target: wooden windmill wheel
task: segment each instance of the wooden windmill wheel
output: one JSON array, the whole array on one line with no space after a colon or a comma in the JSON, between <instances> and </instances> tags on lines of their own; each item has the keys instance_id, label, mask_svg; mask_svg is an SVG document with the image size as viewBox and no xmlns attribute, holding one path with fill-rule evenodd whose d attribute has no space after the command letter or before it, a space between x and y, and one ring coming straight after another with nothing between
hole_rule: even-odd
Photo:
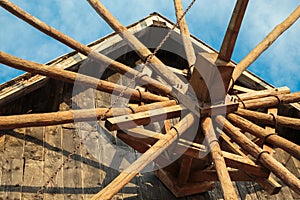
<instances>
[{"instance_id":1,"label":"wooden windmill wheel","mask_svg":"<svg viewBox=\"0 0 300 200\"><path fill-rule=\"evenodd\" d=\"M219 180L225 199L239 199L233 181L254 181L271 194L278 193L283 183L300 195L300 180L284 166L273 157L273 147L280 148L295 158L300 159L300 146L284 138L277 134L277 127L287 127L300 130L300 119L277 115L277 109L280 105L300 102L300 93L291 93L287 87L266 89L258 91L242 89L236 83L243 72L287 29L300 17L300 6L280 24L238 64L232 62L231 57L248 2L247 0L238 0L233 13L219 53L215 52L201 52L196 55L184 17L195 1L184 11L180 0L174 0L176 10L177 22L153 51L151 51L113 17L107 9L97 0L87 0L97 12L130 46L140 58L139 62L142 67L140 71L106 56L82 44L39 20L7 0L0 0L1 7L34 27L68 46L99 64L108 65L109 70L125 75L131 79L130 83L137 82L142 86L135 88L109 81L47 65L43 65L12 56L4 52L0 52L0 63L25 71L69 83L76 83L118 96L108 107L89 110L76 110L37 114L23 114L0 117L0 130L6 130L25 127L46 126L92 120L96 115L97 119L105 122L105 127L110 131L116 131L118 138L141 154L128 168L123 170L114 180L96 193L92 199L110 199L127 184L151 162L156 162L155 174L176 197L180 197L210 191ZM184 80L161 60L157 54L177 25L179 25L186 57L186 69L182 72ZM75 148L36 192L35 198L40 196L63 167L71 160L75 153L89 136L89 133ZM142 127L159 121L161 126L162 133ZM130 107L116 107L120 97L129 99ZM185 135L190 135L191 130L195 133L193 139L186 139ZM145 73L149 68L152 73ZM171 159L175 155L176 159Z\"/></svg>"}]
</instances>

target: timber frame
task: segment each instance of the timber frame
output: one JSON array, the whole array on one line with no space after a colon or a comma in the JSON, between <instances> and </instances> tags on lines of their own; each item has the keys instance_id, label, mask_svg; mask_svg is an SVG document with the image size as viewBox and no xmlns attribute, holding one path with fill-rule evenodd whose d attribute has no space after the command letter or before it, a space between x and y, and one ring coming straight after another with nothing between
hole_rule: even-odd
<instances>
[{"instance_id":1,"label":"timber frame","mask_svg":"<svg viewBox=\"0 0 300 200\"><path fill-rule=\"evenodd\" d=\"M0 105L4 107L23 97L32 93L48 84L51 79L73 84L74 83L106 93L128 99L129 107L117 107L113 104L92 109L0 116L0 130L18 129L18 128L60 125L76 122L99 120L99 124L107 130L111 137L116 137L141 155L107 185L93 195L91 199L111 199L147 166L153 162L155 163L155 174L168 189L178 198L210 191L219 180L223 193L224 199L239 199L234 182L245 181L256 182L270 194L278 194L283 183L296 193L300 195L300 179L272 156L275 147L286 153L299 162L300 156L300 146L279 134L285 128L300 130L300 118L279 115L287 105L299 112L300 92L291 93L288 87L275 88L247 70L247 67L289 27L300 17L300 6L284 21L279 25L239 64L230 60L246 8L249 0L238 0L229 24L220 52L213 49L190 34L184 16L195 1L191 3L187 10L183 10L181 0L174 0L177 19L176 25L156 12L129 27L122 26L98 0L87 0L95 10L116 32L86 46L50 27L7 0L0 0L0 5L10 12L41 31L72 48L76 51L60 57L46 64L40 64L18 58L0 51L0 63L30 72L0 86ZM180 61L183 66L168 66L163 56L164 52L155 47L145 47L142 39L152 28L164 30L158 41L150 41L156 44L167 35L172 43L181 47ZM106 78L100 79L77 72L81 64L90 60L100 63L109 64L109 72ZM52 174L36 193L35 197L40 197L59 172L72 158L72 152ZM141 81L142 85L134 88L110 80L108 76L126 74L129 79ZM125 52L130 46L136 53L127 53L115 59L110 58L116 51ZM153 126L153 122L161 122L160 132L153 129L148 130L142 127ZM73 152L80 148L91 133L87 133L75 147ZM143 63L142 73L133 68L140 63ZM125 56L131 56L134 63L128 64ZM188 93L190 85L196 94ZM142 74L150 68L151 73ZM215 96L211 96L211 91L215 91ZM185 137L194 133L194 137ZM175 28L178 23L181 28ZM218 74L221 78L216 81ZM179 157L173 159L174 154ZM192 128L197 124L197 129Z\"/></svg>"}]
</instances>

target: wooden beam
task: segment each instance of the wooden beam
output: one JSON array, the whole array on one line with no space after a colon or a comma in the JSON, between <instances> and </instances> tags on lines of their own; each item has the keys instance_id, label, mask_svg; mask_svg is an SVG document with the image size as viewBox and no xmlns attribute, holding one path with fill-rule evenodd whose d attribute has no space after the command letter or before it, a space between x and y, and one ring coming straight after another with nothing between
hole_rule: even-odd
<instances>
[{"instance_id":1,"label":"wooden beam","mask_svg":"<svg viewBox=\"0 0 300 200\"><path fill-rule=\"evenodd\" d=\"M222 131L222 133L220 135L220 139L222 139L225 143L226 147L227 147L233 152L243 157L248 159L248 161L252 162L251 161L246 154L242 151L238 145L233 143L229 137ZM253 162L251 163L253 164L255 163ZM221 143L222 145L224 144L222 143Z\"/></svg>"},{"instance_id":2,"label":"wooden beam","mask_svg":"<svg viewBox=\"0 0 300 200\"><path fill-rule=\"evenodd\" d=\"M288 94L284 94L273 96L266 97L262 98L255 99L244 101L239 103L239 107L241 108L252 109L252 110L260 108L267 108L274 107L282 103L283 104L298 102L300 101L300 92L296 92L294 93Z\"/></svg>"},{"instance_id":3,"label":"wooden beam","mask_svg":"<svg viewBox=\"0 0 300 200\"><path fill-rule=\"evenodd\" d=\"M103 119L110 117L130 114L135 113L142 112L167 106L171 106L176 104L176 100L170 100L168 101L158 102L150 104L147 104L143 106L139 106L134 108L111 108L107 113L107 108L86 109L78 110L65 111L46 113L30 114L26 114L6 116L0 116L0 130L20 128L28 127L45 126L56 125L68 123L87 121L96 120L101 118L105 113L105 117Z\"/></svg>"},{"instance_id":4,"label":"wooden beam","mask_svg":"<svg viewBox=\"0 0 300 200\"><path fill-rule=\"evenodd\" d=\"M276 146L284 150L293 156L298 159L300 159L300 146L280 136L275 134L276 133L270 134L268 131L261 127L235 114L232 113L227 115L227 118L234 124L239 127L244 131L246 131L258 137L263 139L267 142Z\"/></svg>"},{"instance_id":5,"label":"wooden beam","mask_svg":"<svg viewBox=\"0 0 300 200\"><path fill-rule=\"evenodd\" d=\"M287 87L282 87L278 88L274 88L262 90L247 92L248 93L239 94L237 95L239 100L243 100L243 101L255 99L271 96L279 95L284 94L288 94L290 93L290 89Z\"/></svg>"},{"instance_id":6,"label":"wooden beam","mask_svg":"<svg viewBox=\"0 0 300 200\"><path fill-rule=\"evenodd\" d=\"M281 185L271 177L269 176L268 178L264 178L259 175L258 176L254 176L248 173L245 173L249 176L252 177L253 181L257 182L260 186L264 188L269 194L276 194L280 191L281 187ZM238 146L230 141L230 139L223 131L220 136L228 145L232 150L234 152L240 155L245 159L248 161L246 162L253 164L251 165L255 165L254 161L251 160L245 153L235 146ZM227 163L227 167L228 165L230 163ZM248 169L244 170L242 171L248 171L246 170ZM226 154L222 154L225 155L226 157Z\"/></svg>"},{"instance_id":7,"label":"wooden beam","mask_svg":"<svg viewBox=\"0 0 300 200\"><path fill-rule=\"evenodd\" d=\"M184 186L188 181L190 175L192 164L193 158L188 156L183 155L180 160L180 167L178 175L178 182L179 186Z\"/></svg>"},{"instance_id":8,"label":"wooden beam","mask_svg":"<svg viewBox=\"0 0 300 200\"><path fill-rule=\"evenodd\" d=\"M124 86L115 84L104 80L100 80L96 78L81 74L65 70L56 67L44 65L33 62L18 58L3 52L0 52L0 63L1 63L14 68L42 75L58 80L70 83L79 83L96 89L102 91L109 93L119 94L122 92L124 97L139 101L161 101L168 100L168 98L156 95L149 92L140 92L134 89L128 88Z\"/></svg>"},{"instance_id":9,"label":"wooden beam","mask_svg":"<svg viewBox=\"0 0 300 200\"><path fill-rule=\"evenodd\" d=\"M147 125L154 122L172 118L179 117L180 117L181 111L184 111L185 109L183 106L179 105L175 105L173 106L156 109L153 109L148 111L132 114L126 115L110 118L107 119L105 125L107 129L111 131L116 130L128 129L131 128L142 125Z\"/></svg>"},{"instance_id":10,"label":"wooden beam","mask_svg":"<svg viewBox=\"0 0 300 200\"><path fill-rule=\"evenodd\" d=\"M89 3L102 18L109 24L111 28L117 32L123 39L127 41L129 45L133 48L141 58L141 59L145 60L149 59L150 65L152 69L156 71L156 73L163 77L165 81L171 84L171 86L175 86L179 85L183 86L186 84L170 70L155 56L156 55L152 56L152 52L142 43L121 24L105 7L100 1L96 0L87 0Z\"/></svg>"},{"instance_id":11,"label":"wooden beam","mask_svg":"<svg viewBox=\"0 0 300 200\"><path fill-rule=\"evenodd\" d=\"M260 177L267 178L269 175L269 171L264 168L256 164L251 160L235 154L230 153L225 151L221 151L222 154L225 160L226 166L229 167L238 169L243 170L247 173Z\"/></svg>"},{"instance_id":12,"label":"wooden beam","mask_svg":"<svg viewBox=\"0 0 300 200\"><path fill-rule=\"evenodd\" d=\"M238 198L228 172L227 169L224 158L222 154L220 146L218 142L218 140L215 134L214 127L213 127L211 118L207 117L202 122L202 129L206 139L210 147L211 153L211 155L217 171L218 177L220 181L224 195L224 199L229 200L238 199Z\"/></svg>"},{"instance_id":13,"label":"wooden beam","mask_svg":"<svg viewBox=\"0 0 300 200\"><path fill-rule=\"evenodd\" d=\"M191 174L189 181L192 182L212 181L219 181L217 170L212 170L204 169L206 170L202 170L196 171L192 173ZM253 178L252 178L245 173L245 171L236 169L227 169L230 177L232 181L253 181Z\"/></svg>"},{"instance_id":14,"label":"wooden beam","mask_svg":"<svg viewBox=\"0 0 300 200\"><path fill-rule=\"evenodd\" d=\"M259 147L249 139L234 126L227 120L222 116L220 115L216 117L216 119L217 123L221 126L222 126L224 131L238 144L244 149L248 152L261 163L261 164L272 172L281 180L293 190L297 193L300 194L300 180L288 170L280 163L267 153L265 152Z\"/></svg>"},{"instance_id":15,"label":"wooden beam","mask_svg":"<svg viewBox=\"0 0 300 200\"><path fill-rule=\"evenodd\" d=\"M233 73L232 77L234 81L236 81L242 73L244 71L270 46L271 46L274 41L285 31L292 25L297 21L300 16L300 6L297 6L297 8L281 23L276 26L263 40L263 41L258 44L242 61L238 63Z\"/></svg>"},{"instance_id":16,"label":"wooden beam","mask_svg":"<svg viewBox=\"0 0 300 200\"><path fill-rule=\"evenodd\" d=\"M234 85L233 88L233 90L236 90L240 92L247 93L251 92L255 92L257 91L246 87L245 87L237 85Z\"/></svg>"},{"instance_id":17,"label":"wooden beam","mask_svg":"<svg viewBox=\"0 0 300 200\"><path fill-rule=\"evenodd\" d=\"M190 34L184 15L183 17L184 12L182 2L182 0L174 0L174 4L176 12L176 15L177 21L181 21L179 23L180 33L181 31L181 36L183 43L183 44L185 51L187 61L189 66L187 67L191 67L195 64L196 58L194 48L193 48L190 36ZM192 73L193 69L193 67L191 70Z\"/></svg>"},{"instance_id":18,"label":"wooden beam","mask_svg":"<svg viewBox=\"0 0 300 200\"><path fill-rule=\"evenodd\" d=\"M7 0L1 0L0 5L5 9L17 17L23 20L47 35L66 45L71 48L104 64L108 66L112 70L121 74L125 74L131 78L140 74L139 72L123 64L113 60L110 58L104 55L94 51L89 47L84 45L63 33L50 26L38 19L23 10L9 1ZM173 89L169 86L161 83L153 79L148 76L141 76L137 81L151 89L152 89L162 94L170 94Z\"/></svg>"},{"instance_id":19,"label":"wooden beam","mask_svg":"<svg viewBox=\"0 0 300 200\"><path fill-rule=\"evenodd\" d=\"M177 139L177 137L181 135L190 128L193 124L195 120L194 116L191 114L187 114L178 124L174 125L178 132L174 129L172 129L166 134L164 138L158 141L142 155L131 165L117 176L111 183L94 196L92 198L93 200L97 199L102 200L108 200L112 198L115 194L129 182L145 167L156 158L173 142Z\"/></svg>"},{"instance_id":20,"label":"wooden beam","mask_svg":"<svg viewBox=\"0 0 300 200\"><path fill-rule=\"evenodd\" d=\"M183 186L179 186L177 182L177 178L170 172L164 169L160 169L156 171L155 172L156 176L160 179L173 194L178 198L190 195L197 194L209 191L210 190L214 187L215 183L211 181L195 182L189 182L187 183Z\"/></svg>"},{"instance_id":21,"label":"wooden beam","mask_svg":"<svg viewBox=\"0 0 300 200\"><path fill-rule=\"evenodd\" d=\"M207 150L205 146L197 143L193 142L180 138L178 143L176 146L176 147L172 153L181 154L179 155L183 154L193 158L200 159L205 159L207 158L202 158L200 155L206 154ZM164 135L164 134L159 133L144 129L140 128L134 128L130 129L126 130L127 131L125 132L134 137L141 138L145 138L145 139L149 138L153 138L159 140L159 139L163 139Z\"/></svg>"},{"instance_id":22,"label":"wooden beam","mask_svg":"<svg viewBox=\"0 0 300 200\"><path fill-rule=\"evenodd\" d=\"M248 4L248 0L237 0L234 10L232 15L223 41L221 47L218 58L227 62L228 62L232 59L231 58L234 48L239 31L241 26L246 9Z\"/></svg>"},{"instance_id":23,"label":"wooden beam","mask_svg":"<svg viewBox=\"0 0 300 200\"><path fill-rule=\"evenodd\" d=\"M275 126L276 124L281 126L288 127L293 129L300 130L300 119L276 115L275 116L268 114L255 111L248 110L239 108L237 112L235 113L245 118L254 122L258 122L262 123L266 125L271 125Z\"/></svg>"}]
</instances>

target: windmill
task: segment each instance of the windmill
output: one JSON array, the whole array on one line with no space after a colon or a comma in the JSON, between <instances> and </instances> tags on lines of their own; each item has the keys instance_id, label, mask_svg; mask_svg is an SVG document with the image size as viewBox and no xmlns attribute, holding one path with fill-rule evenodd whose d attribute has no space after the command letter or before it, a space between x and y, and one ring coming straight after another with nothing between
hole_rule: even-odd
<instances>
[{"instance_id":1,"label":"windmill","mask_svg":"<svg viewBox=\"0 0 300 200\"><path fill-rule=\"evenodd\" d=\"M277 115L276 105L299 102L300 97L299 93L290 93L288 88L272 88L260 91L255 91L238 94L233 93L235 84L238 79L251 63L255 61L279 36L300 17L300 6L289 17L280 24L238 64L232 62L231 57L242 21L248 2L240 0L237 2L219 53L215 52L203 52L196 55L184 17L195 1L184 11L180 0L174 0L176 10L177 22L172 28L153 52L144 45L125 27L97 0L87 0L96 11L130 46L140 58L141 71L138 71L124 64L114 60L80 43L46 24L22 10L12 3L6 0L0 0L2 7L41 31L88 57L94 62L107 64L110 70L123 74L132 79L129 83L137 81L144 87L137 89L104 80L100 80L93 77L47 65L43 65L18 58L3 52L0 55L0 62L5 65L65 82L81 84L107 93L119 95L108 108L96 108L96 115L99 120L104 121L107 129L111 131L117 131L117 137L133 148L143 154L91 199L110 199L150 163L154 161L159 166L166 160L170 160L173 154L179 154L180 158L166 166L158 167L155 173L160 180L178 197L204 192L210 190L216 181L220 181L225 199L238 199L237 194L231 181L255 181L270 193L277 193L280 188L280 184L270 176L271 172L294 191L300 194L300 183L298 178L272 157L272 145L282 149L299 160L300 146L276 134L274 129L254 124L259 122L267 126L286 126L299 130L299 119L286 117ZM25 127L55 125L77 121L87 121L95 117L95 112L90 110L76 110L64 112L7 116L1 116L0 127L4 130ZM184 81L180 78L156 56L159 50L177 25L179 25L188 66ZM158 121L164 119L164 134L135 127L150 124L149 118ZM37 196L43 193L47 186L72 157L75 153L71 153L37 192ZM127 108L115 107L121 97L129 98L133 102L139 102L139 106L131 106ZM197 123L196 138L190 141L183 138ZM157 80L146 73L147 68L156 73ZM256 137L251 140L243 133L249 133ZM169 119L182 118L174 124ZM80 148L81 142L74 150ZM219 143L219 137L224 143ZM207 155L200 156L201 152ZM89 134L81 140L88 138ZM203 141L208 145L202 145Z\"/></svg>"}]
</instances>

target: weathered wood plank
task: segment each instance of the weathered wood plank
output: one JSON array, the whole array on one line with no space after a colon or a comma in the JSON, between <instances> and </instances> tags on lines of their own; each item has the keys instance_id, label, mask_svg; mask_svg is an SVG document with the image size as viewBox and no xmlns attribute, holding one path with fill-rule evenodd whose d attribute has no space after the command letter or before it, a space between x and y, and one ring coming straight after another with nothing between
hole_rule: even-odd
<instances>
[{"instance_id":1,"label":"weathered wood plank","mask_svg":"<svg viewBox=\"0 0 300 200\"><path fill-rule=\"evenodd\" d=\"M64 152L62 148L62 135L61 126L48 126L50 127L45 127L44 152L45 150L44 172L44 183L49 180L49 179L58 168L61 163L62 161L63 163L63 156ZM52 199L56 198L59 199L63 199L64 197L64 187L63 174L62 169L53 179L53 181L51 181L46 189L42 191L45 199Z\"/></svg>"},{"instance_id":2,"label":"weathered wood plank","mask_svg":"<svg viewBox=\"0 0 300 200\"><path fill-rule=\"evenodd\" d=\"M146 125L150 123L162 120L176 117L180 117L181 111L185 109L180 105L176 105L174 106L166 107L158 109L155 109L144 112L116 117L112 118L108 118L106 121L106 126L110 131L117 130L127 129L135 127L141 125Z\"/></svg>"},{"instance_id":3,"label":"weathered wood plank","mask_svg":"<svg viewBox=\"0 0 300 200\"><path fill-rule=\"evenodd\" d=\"M82 184L81 165L80 161L71 159L63 168L64 190L64 198L67 199L82 199L83 197ZM76 147L79 143L78 138L78 136L75 130L76 129L70 129L62 128L62 144L63 150L69 153L73 152ZM79 149L77 149L74 156L80 156L80 150L81 146ZM65 161L66 157L64 157Z\"/></svg>"}]
</instances>

